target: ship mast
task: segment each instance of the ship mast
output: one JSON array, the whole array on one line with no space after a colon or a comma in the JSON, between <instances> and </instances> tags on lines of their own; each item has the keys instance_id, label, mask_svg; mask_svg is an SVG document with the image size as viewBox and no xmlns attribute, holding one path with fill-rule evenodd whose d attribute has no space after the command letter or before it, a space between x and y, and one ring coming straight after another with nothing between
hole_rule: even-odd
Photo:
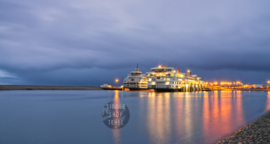
<instances>
[{"instance_id":1,"label":"ship mast","mask_svg":"<svg viewBox=\"0 0 270 144\"><path fill-rule=\"evenodd\" d=\"M138 64L137 62L137 67L136 71L138 72L139 71Z\"/></svg>"}]
</instances>

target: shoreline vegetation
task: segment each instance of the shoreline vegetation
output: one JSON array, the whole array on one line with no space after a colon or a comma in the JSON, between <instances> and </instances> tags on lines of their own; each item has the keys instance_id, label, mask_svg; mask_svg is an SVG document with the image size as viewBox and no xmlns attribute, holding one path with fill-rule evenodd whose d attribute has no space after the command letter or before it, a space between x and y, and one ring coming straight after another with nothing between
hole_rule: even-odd
<instances>
[{"instance_id":1,"label":"shoreline vegetation","mask_svg":"<svg viewBox=\"0 0 270 144\"><path fill-rule=\"evenodd\" d=\"M270 112L269 110L266 114L255 120L251 122L245 126L241 128L235 132L231 135L216 143L217 144L239 144L260 143L267 144L265 143L270 143Z\"/></svg>"},{"instance_id":2,"label":"shoreline vegetation","mask_svg":"<svg viewBox=\"0 0 270 144\"><path fill-rule=\"evenodd\" d=\"M55 86L39 85L0 85L0 90L103 90L98 86Z\"/></svg>"}]
</instances>

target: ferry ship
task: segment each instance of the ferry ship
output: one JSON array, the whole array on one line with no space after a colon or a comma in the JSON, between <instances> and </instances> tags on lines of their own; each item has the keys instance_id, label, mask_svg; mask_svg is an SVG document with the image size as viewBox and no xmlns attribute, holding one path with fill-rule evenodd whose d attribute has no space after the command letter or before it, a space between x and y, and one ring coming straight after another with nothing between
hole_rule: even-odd
<instances>
[{"instance_id":1,"label":"ferry ship","mask_svg":"<svg viewBox=\"0 0 270 144\"><path fill-rule=\"evenodd\" d=\"M146 90L148 88L148 84L147 79L145 74L141 74L143 73L138 69L138 63L137 65L137 69L134 70L136 71L131 71L129 75L124 79L123 86L124 88L128 88L130 90Z\"/></svg>"},{"instance_id":2,"label":"ferry ship","mask_svg":"<svg viewBox=\"0 0 270 144\"><path fill-rule=\"evenodd\" d=\"M199 80L202 79L196 75L191 75L190 69L189 71L188 69L187 73L181 73L179 69L177 70L176 70L172 67L167 67L163 62L163 64L158 66L158 67L151 68L151 72L147 72L148 85L148 89L153 89L156 91L201 91L203 88L203 81Z\"/></svg>"}]
</instances>

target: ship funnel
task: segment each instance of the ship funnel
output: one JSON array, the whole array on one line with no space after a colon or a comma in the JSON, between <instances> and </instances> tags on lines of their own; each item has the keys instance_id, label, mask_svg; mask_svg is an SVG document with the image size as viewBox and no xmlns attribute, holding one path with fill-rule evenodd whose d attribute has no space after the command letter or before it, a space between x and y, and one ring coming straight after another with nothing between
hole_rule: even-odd
<instances>
[{"instance_id":1,"label":"ship funnel","mask_svg":"<svg viewBox=\"0 0 270 144\"><path fill-rule=\"evenodd\" d=\"M190 75L191 75L191 71L189 70L187 70L187 74Z\"/></svg>"},{"instance_id":2,"label":"ship funnel","mask_svg":"<svg viewBox=\"0 0 270 144\"><path fill-rule=\"evenodd\" d=\"M163 61L162 67L166 67L166 65Z\"/></svg>"}]
</instances>

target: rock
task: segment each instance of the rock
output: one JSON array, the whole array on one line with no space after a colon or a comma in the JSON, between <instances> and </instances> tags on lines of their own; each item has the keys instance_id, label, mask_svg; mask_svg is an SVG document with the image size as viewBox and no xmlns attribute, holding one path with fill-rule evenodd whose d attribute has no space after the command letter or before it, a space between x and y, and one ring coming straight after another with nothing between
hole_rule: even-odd
<instances>
[{"instance_id":1,"label":"rock","mask_svg":"<svg viewBox=\"0 0 270 144\"><path fill-rule=\"evenodd\" d=\"M238 130L233 134L231 136L227 137L221 141L219 141L219 143L223 144L232 143L236 143L240 144L247 143L270 143L270 112L268 112L268 113L256 120L250 123L242 128Z\"/></svg>"}]
</instances>

